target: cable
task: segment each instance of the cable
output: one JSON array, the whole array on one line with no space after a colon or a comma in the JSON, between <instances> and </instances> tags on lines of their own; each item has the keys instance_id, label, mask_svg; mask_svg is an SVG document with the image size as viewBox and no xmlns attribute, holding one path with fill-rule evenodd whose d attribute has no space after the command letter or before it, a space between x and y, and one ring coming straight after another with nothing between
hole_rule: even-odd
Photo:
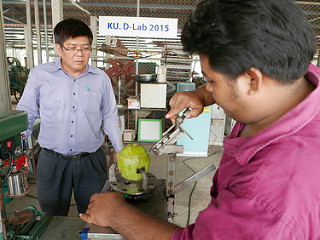
<instances>
[{"instance_id":1,"label":"cable","mask_svg":"<svg viewBox=\"0 0 320 240\"><path fill-rule=\"evenodd\" d=\"M7 180L13 169L13 167L10 167L10 169L6 177L3 181L1 185L0 184L0 188L4 186L3 185L7 182Z\"/></svg>"},{"instance_id":2,"label":"cable","mask_svg":"<svg viewBox=\"0 0 320 240\"><path fill-rule=\"evenodd\" d=\"M13 158L10 152L7 154L9 154L10 162L10 168L7 175L3 181L2 182L0 186L0 188L4 186L3 185L7 182L7 180L13 170L15 164L14 160L14 156Z\"/></svg>"},{"instance_id":3,"label":"cable","mask_svg":"<svg viewBox=\"0 0 320 240\"><path fill-rule=\"evenodd\" d=\"M186 225L188 226L189 225L190 217L191 209L191 205L192 195L196 186L197 182L197 180L193 185L193 187L189 195L188 206L188 214L187 221ZM189 166L184 162L194 159L194 157L192 158L190 158L183 160L183 164L190 169L193 173L194 175L195 173L195 171Z\"/></svg>"},{"instance_id":4,"label":"cable","mask_svg":"<svg viewBox=\"0 0 320 240\"><path fill-rule=\"evenodd\" d=\"M188 206L188 214L186 226L188 226L190 221L191 207L192 196L194 191L197 184L197 180L194 184L192 189L189 195ZM193 173L194 175L195 173L195 171L189 166L184 162L191 160L196 158L195 157L191 157L193 158L190 158L183 160L183 164L190 169ZM207 156L210 157L220 152L223 148L223 145L220 149L214 152Z\"/></svg>"},{"instance_id":5,"label":"cable","mask_svg":"<svg viewBox=\"0 0 320 240\"><path fill-rule=\"evenodd\" d=\"M222 145L221 148L218 150L208 155L208 157L210 157L220 152L224 147Z\"/></svg>"},{"instance_id":6,"label":"cable","mask_svg":"<svg viewBox=\"0 0 320 240\"><path fill-rule=\"evenodd\" d=\"M36 196L32 196L34 195L27 194L26 197L33 198L34 199L38 199L38 197Z\"/></svg>"}]
</instances>

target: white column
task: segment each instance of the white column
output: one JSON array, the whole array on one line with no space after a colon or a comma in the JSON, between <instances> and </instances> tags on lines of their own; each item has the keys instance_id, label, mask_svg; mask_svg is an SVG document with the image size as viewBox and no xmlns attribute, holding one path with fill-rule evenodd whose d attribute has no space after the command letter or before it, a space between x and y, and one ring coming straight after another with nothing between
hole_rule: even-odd
<instances>
[{"instance_id":1,"label":"white column","mask_svg":"<svg viewBox=\"0 0 320 240\"><path fill-rule=\"evenodd\" d=\"M24 27L25 37L26 46L27 58L27 66L30 70L31 69L34 67L33 46L32 41L32 30L31 11L31 0L26 0L26 13L27 23Z\"/></svg>"},{"instance_id":2,"label":"white column","mask_svg":"<svg viewBox=\"0 0 320 240\"><path fill-rule=\"evenodd\" d=\"M63 20L63 0L51 0L52 14L52 27L54 28L59 22Z\"/></svg>"},{"instance_id":3,"label":"white column","mask_svg":"<svg viewBox=\"0 0 320 240\"><path fill-rule=\"evenodd\" d=\"M33 51L32 36L32 32L27 24L25 24L24 27L25 40L26 56L26 68L31 69L34 67Z\"/></svg>"},{"instance_id":4,"label":"white column","mask_svg":"<svg viewBox=\"0 0 320 240\"><path fill-rule=\"evenodd\" d=\"M34 0L34 4L35 20L36 33L37 45L37 49L38 65L42 64L42 55L41 42L40 25L39 8L39 0Z\"/></svg>"},{"instance_id":5,"label":"white column","mask_svg":"<svg viewBox=\"0 0 320 240\"><path fill-rule=\"evenodd\" d=\"M4 29L3 19L2 4L2 0L0 0L0 112L5 112L11 110L10 88L9 85L8 68L6 50L5 36Z\"/></svg>"},{"instance_id":6,"label":"white column","mask_svg":"<svg viewBox=\"0 0 320 240\"><path fill-rule=\"evenodd\" d=\"M47 17L46 4L46 0L43 0L43 10L44 24L45 40L45 46L46 58L46 62L49 62L49 58L48 41L48 36L47 21Z\"/></svg>"},{"instance_id":7,"label":"white column","mask_svg":"<svg viewBox=\"0 0 320 240\"><path fill-rule=\"evenodd\" d=\"M91 57L91 65L97 67L97 17L93 16L90 16L90 27L93 34L92 48Z\"/></svg>"}]
</instances>

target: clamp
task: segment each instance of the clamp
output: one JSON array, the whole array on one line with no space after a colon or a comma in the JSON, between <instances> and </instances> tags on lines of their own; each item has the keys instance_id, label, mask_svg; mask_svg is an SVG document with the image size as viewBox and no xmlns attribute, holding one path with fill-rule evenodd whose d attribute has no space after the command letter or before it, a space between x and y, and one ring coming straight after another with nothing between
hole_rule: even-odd
<instances>
[{"instance_id":1,"label":"clamp","mask_svg":"<svg viewBox=\"0 0 320 240\"><path fill-rule=\"evenodd\" d=\"M183 113L181 116L177 116L175 120L175 124L170 127L167 131L162 134L162 138L154 145L148 150L148 152L153 151L155 155L159 156L163 154L163 153L167 153L164 149L166 145L172 145L183 136L184 132L192 141L193 139L190 135L181 125L190 109L187 108Z\"/></svg>"}]
</instances>

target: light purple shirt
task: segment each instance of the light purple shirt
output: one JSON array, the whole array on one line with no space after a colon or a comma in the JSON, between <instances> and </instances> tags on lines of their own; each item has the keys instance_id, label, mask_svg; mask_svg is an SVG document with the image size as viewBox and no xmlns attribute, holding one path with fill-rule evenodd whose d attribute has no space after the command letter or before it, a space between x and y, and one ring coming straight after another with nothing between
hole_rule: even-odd
<instances>
[{"instance_id":1,"label":"light purple shirt","mask_svg":"<svg viewBox=\"0 0 320 240\"><path fill-rule=\"evenodd\" d=\"M195 223L184 229L179 229L172 235L172 240L182 239L221 240L320 240L320 88L319 84L320 78L320 69L311 64L306 78L316 86L315 90L302 102L271 126L252 137L237 137L244 125L237 122L229 138L224 141L225 150L219 168L214 177L211 192L212 200L206 209L199 213Z\"/></svg>"},{"instance_id":2,"label":"light purple shirt","mask_svg":"<svg viewBox=\"0 0 320 240\"><path fill-rule=\"evenodd\" d=\"M29 123L29 128L26 132L27 137L31 133L33 123L40 114L41 121L38 139L40 146L64 154L72 154L82 152L94 152L105 142L101 126L111 141L115 151L120 151L123 147L121 131L119 125L116 102L110 80L106 73L95 67L87 65L84 73L75 78L63 70L61 66L61 60L40 65L30 71L29 77L22 97L17 106L17 109L27 111Z\"/></svg>"}]
</instances>

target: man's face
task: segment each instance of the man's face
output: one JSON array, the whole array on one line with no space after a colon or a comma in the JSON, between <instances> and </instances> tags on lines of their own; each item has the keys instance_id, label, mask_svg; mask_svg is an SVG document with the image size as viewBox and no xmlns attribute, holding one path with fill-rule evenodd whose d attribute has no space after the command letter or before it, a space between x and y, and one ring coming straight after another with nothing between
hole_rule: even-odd
<instances>
[{"instance_id":1,"label":"man's face","mask_svg":"<svg viewBox=\"0 0 320 240\"><path fill-rule=\"evenodd\" d=\"M87 36L78 36L80 37L72 38L68 38L61 47L59 44L56 44L57 51L62 60L61 61L62 68L68 73L74 77L76 77L81 74L85 72L85 67L89 60L91 51L91 48L89 40Z\"/></svg>"},{"instance_id":2,"label":"man's face","mask_svg":"<svg viewBox=\"0 0 320 240\"><path fill-rule=\"evenodd\" d=\"M242 87L240 83L241 81L240 77L234 80L230 80L228 77L221 73L217 72L212 69L210 65L208 56L204 54L200 54L200 61L203 74L207 81L206 86L207 91L211 92L217 104L224 109L226 115L238 121L243 121L243 114L246 107L245 103L245 99L242 94Z\"/></svg>"}]
</instances>

